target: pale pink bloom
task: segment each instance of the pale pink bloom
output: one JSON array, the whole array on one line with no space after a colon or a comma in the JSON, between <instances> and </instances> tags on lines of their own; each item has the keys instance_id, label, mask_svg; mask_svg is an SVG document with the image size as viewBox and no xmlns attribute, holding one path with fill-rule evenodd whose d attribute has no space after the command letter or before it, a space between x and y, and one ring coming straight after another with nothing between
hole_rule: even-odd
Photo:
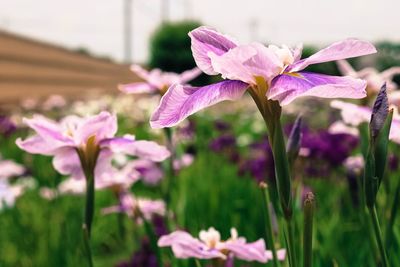
<instances>
[{"instance_id":1,"label":"pale pink bloom","mask_svg":"<svg viewBox=\"0 0 400 267\"><path fill-rule=\"evenodd\" d=\"M184 72L180 74L171 72L164 72L157 68L150 71L145 70L141 66L137 65L132 65L131 70L141 78L145 82L138 82L124 85L120 85L119 88L122 92L131 94L138 93L154 93L158 92L164 94L168 87L174 84L186 84L198 76L202 73L200 69L196 68Z\"/></svg>"},{"instance_id":2,"label":"pale pink bloom","mask_svg":"<svg viewBox=\"0 0 400 267\"><path fill-rule=\"evenodd\" d=\"M111 167L107 170L101 174L100 174L95 183L96 189L111 189L115 188L118 191L125 190L129 188L136 182L140 179L140 174L135 168L135 164L133 160L120 169L115 168Z\"/></svg>"},{"instance_id":3,"label":"pale pink bloom","mask_svg":"<svg viewBox=\"0 0 400 267\"><path fill-rule=\"evenodd\" d=\"M199 232L199 238L194 238L189 233L179 230L163 236L158 240L158 246L163 247L171 247L175 257L183 259L189 258L210 259L219 258L226 261L230 256L247 261L257 261L263 263L265 263L272 259L272 252L267 250L266 251L264 239L260 239L251 243L247 243L245 238L238 236L236 229L232 228L231 231L231 237L225 241L221 240L220 233L211 226L207 231L203 230ZM285 256L285 250L278 250L278 260L284 260Z\"/></svg>"},{"instance_id":4,"label":"pale pink bloom","mask_svg":"<svg viewBox=\"0 0 400 267\"><path fill-rule=\"evenodd\" d=\"M23 175L25 171L25 168L21 165L14 162L10 160L1 160L0 163L0 180L3 179L7 179L11 177L14 177Z\"/></svg>"},{"instance_id":5,"label":"pale pink bloom","mask_svg":"<svg viewBox=\"0 0 400 267\"><path fill-rule=\"evenodd\" d=\"M52 95L48 97L46 101L42 104L43 110L50 111L48 110L63 108L67 103L66 99L63 96L59 95Z\"/></svg>"},{"instance_id":6,"label":"pale pink bloom","mask_svg":"<svg viewBox=\"0 0 400 267\"><path fill-rule=\"evenodd\" d=\"M260 43L253 43L245 45L240 45L227 36L207 27L200 27L188 33L191 38L193 56L198 67L204 72L210 75L220 74L225 80L220 82L202 87L192 87L181 84L173 84L162 98L158 107L151 117L150 123L153 128L171 127L177 124L189 116L207 107L226 100L237 100L248 90L258 97L260 102L264 96L268 99L278 101L281 106L286 105L300 97L309 96L324 98L362 98L366 96L366 82L352 77L344 77L332 76L304 71L309 65L350 58L377 52L373 45L367 42L354 39L348 39L334 43L305 59L301 59L302 47L290 48L284 45L280 47L271 45L267 47ZM259 84L263 84L267 88L266 92L260 91Z\"/></svg>"},{"instance_id":7,"label":"pale pink bloom","mask_svg":"<svg viewBox=\"0 0 400 267\"><path fill-rule=\"evenodd\" d=\"M355 104L342 101L338 100L335 100L331 102L331 107L338 109L341 111L341 115L344 122L352 126L357 126L364 122L369 122L371 117L371 109L367 107L360 106Z\"/></svg>"},{"instance_id":8,"label":"pale pink bloom","mask_svg":"<svg viewBox=\"0 0 400 267\"><path fill-rule=\"evenodd\" d=\"M328 132L332 134L347 134L355 136L359 136L359 132L357 128L350 126L346 124L342 121L336 121L329 126Z\"/></svg>"},{"instance_id":9,"label":"pale pink bloom","mask_svg":"<svg viewBox=\"0 0 400 267\"><path fill-rule=\"evenodd\" d=\"M13 185L8 183L8 181L4 180L0 180L0 210L1 210L5 207L12 207L14 204L17 198L21 196L24 192L26 188L26 186L25 185L17 184Z\"/></svg>"},{"instance_id":10,"label":"pale pink bloom","mask_svg":"<svg viewBox=\"0 0 400 267\"><path fill-rule=\"evenodd\" d=\"M40 196L45 199L50 200L54 199L58 197L58 193L57 190L46 187L42 187L41 189L40 187L39 194Z\"/></svg>"},{"instance_id":11,"label":"pale pink bloom","mask_svg":"<svg viewBox=\"0 0 400 267\"><path fill-rule=\"evenodd\" d=\"M101 210L103 214L117 213L121 212L126 214L130 217L134 219L139 223L141 223L143 219L147 220L151 220L154 215L165 216L166 212L166 207L164 201L160 200L154 200L143 198L136 197L132 194L126 192L121 194L120 195L120 205L108 207Z\"/></svg>"},{"instance_id":12,"label":"pale pink bloom","mask_svg":"<svg viewBox=\"0 0 400 267\"><path fill-rule=\"evenodd\" d=\"M148 185L156 185L161 181L164 176L163 170L162 170L158 164L152 161L143 159L137 159L139 160L134 160L132 163L132 167L138 172L140 179L144 183Z\"/></svg>"},{"instance_id":13,"label":"pale pink bloom","mask_svg":"<svg viewBox=\"0 0 400 267\"><path fill-rule=\"evenodd\" d=\"M362 106L358 106L354 104L336 100L331 102L331 107L341 110L341 114L343 122L353 127L357 127L363 123L369 123L371 118L371 114L372 112L371 108ZM390 140L400 145L400 116L398 113L397 108L391 107L394 111L392 122L389 135L389 140Z\"/></svg>"},{"instance_id":14,"label":"pale pink bloom","mask_svg":"<svg viewBox=\"0 0 400 267\"><path fill-rule=\"evenodd\" d=\"M133 136L127 135L120 137L115 137L117 130L117 117L107 112L101 112L100 114L88 117L68 116L60 122L56 122L39 115L34 116L32 119L24 119L25 123L36 132L36 134L24 140L18 138L15 143L22 149L33 154L40 154L49 156L53 156L53 166L59 173L79 179L84 177L78 152L79 151L85 154L88 146L92 147L91 155L86 155L89 157L97 157L95 172L96 177L108 170L111 165L111 160L114 153L121 153L155 161L162 161L170 156L170 152L164 147L150 141L135 140Z\"/></svg>"},{"instance_id":15,"label":"pale pink bloom","mask_svg":"<svg viewBox=\"0 0 400 267\"><path fill-rule=\"evenodd\" d=\"M356 173L361 173L362 170L364 166L364 159L362 155L357 155L355 156L351 156L346 159L343 164L348 171Z\"/></svg>"},{"instance_id":16,"label":"pale pink bloom","mask_svg":"<svg viewBox=\"0 0 400 267\"><path fill-rule=\"evenodd\" d=\"M175 159L173 165L174 165L174 169L178 171L185 167L189 166L193 163L194 159L193 155L186 153L181 156L181 158L177 159Z\"/></svg>"},{"instance_id":17,"label":"pale pink bloom","mask_svg":"<svg viewBox=\"0 0 400 267\"><path fill-rule=\"evenodd\" d=\"M59 194L64 195L81 195L85 194L86 190L86 181L85 179L81 179L67 178L67 179L61 182L58 186L58 190Z\"/></svg>"},{"instance_id":18,"label":"pale pink bloom","mask_svg":"<svg viewBox=\"0 0 400 267\"><path fill-rule=\"evenodd\" d=\"M394 76L400 74L400 67L393 67L381 72L374 68L369 67L356 71L347 61L343 60L337 61L339 69L343 75L347 75L355 78L359 78L363 79L367 81L367 89L368 89L375 93L379 92L380 88L381 88L382 84L386 83L388 91L394 90L397 88L397 84L393 80Z\"/></svg>"}]
</instances>

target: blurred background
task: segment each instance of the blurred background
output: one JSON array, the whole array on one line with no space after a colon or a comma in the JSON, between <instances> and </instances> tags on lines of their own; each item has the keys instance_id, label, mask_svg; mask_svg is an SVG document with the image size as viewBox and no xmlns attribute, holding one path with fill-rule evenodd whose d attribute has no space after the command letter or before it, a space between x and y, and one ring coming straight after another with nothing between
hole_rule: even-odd
<instances>
[{"instance_id":1,"label":"blurred background","mask_svg":"<svg viewBox=\"0 0 400 267\"><path fill-rule=\"evenodd\" d=\"M311 47L316 47L349 37L355 37L379 43L387 49L397 49L400 38L398 31L400 24L396 13L400 5L396 0L375 1L371 0L340 0L329 2L323 2L318 0L298 1L274 1L252 0L246 2L223 0L216 1L172 0L116 0L58 1L44 0L39 3L26 0L0 1L0 90L3 99L14 98L20 93L42 95L53 91L72 95L84 88L95 89L110 88L118 83L127 81L135 77L122 65L134 62L175 71L181 71L194 64L189 52L180 49L189 45L186 32L198 25L208 25L232 36L241 42L261 41L266 43L295 45L301 43ZM165 66L159 56L163 47L169 49L174 46L179 56L174 58L180 66ZM163 24L180 24L180 30L161 28ZM398 55L390 60L399 60Z\"/></svg>"}]
</instances>

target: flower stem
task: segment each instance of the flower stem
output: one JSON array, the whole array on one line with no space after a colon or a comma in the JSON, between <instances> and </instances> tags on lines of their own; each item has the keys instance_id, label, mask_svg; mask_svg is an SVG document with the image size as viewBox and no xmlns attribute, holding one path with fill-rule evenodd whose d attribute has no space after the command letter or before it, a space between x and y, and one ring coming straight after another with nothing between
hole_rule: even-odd
<instances>
[{"instance_id":1,"label":"flower stem","mask_svg":"<svg viewBox=\"0 0 400 267\"><path fill-rule=\"evenodd\" d=\"M381 255L382 265L384 267L389 267L388 259L386 253L383 242L382 237L381 231L377 214L375 205L371 207L369 207L369 210L370 218L372 222L376 240L378 245L379 251Z\"/></svg>"},{"instance_id":2,"label":"flower stem","mask_svg":"<svg viewBox=\"0 0 400 267\"><path fill-rule=\"evenodd\" d=\"M162 255L160 249L157 244L157 237L151 224L144 218L142 214L140 214L144 224L145 230L148 236L149 236L151 247L153 251L156 255L157 261L159 267L163 267Z\"/></svg>"},{"instance_id":3,"label":"flower stem","mask_svg":"<svg viewBox=\"0 0 400 267\"><path fill-rule=\"evenodd\" d=\"M273 232L271 220L271 213L269 207L270 202L267 184L263 182L259 185L263 196L263 200L264 214L265 222L264 220L265 225L266 241L267 241L268 249L271 249L273 256L273 265L274 267L278 267L279 265L275 245Z\"/></svg>"},{"instance_id":4,"label":"flower stem","mask_svg":"<svg viewBox=\"0 0 400 267\"><path fill-rule=\"evenodd\" d=\"M393 228L397 214L399 208L400 196L400 180L396 188L395 195L394 197L392 206L389 220L388 225L386 229L386 238L385 236L386 245L387 249L389 249L391 245L393 236Z\"/></svg>"},{"instance_id":5,"label":"flower stem","mask_svg":"<svg viewBox=\"0 0 400 267\"><path fill-rule=\"evenodd\" d=\"M304 221L303 242L303 256L304 254L303 260L304 262L303 267L311 267L312 265L312 250L313 228L314 206L314 196L311 192L309 193L308 193L304 202Z\"/></svg>"},{"instance_id":6,"label":"flower stem","mask_svg":"<svg viewBox=\"0 0 400 267\"><path fill-rule=\"evenodd\" d=\"M91 251L90 244L89 232L87 227L86 224L83 224L82 231L83 229L83 234L84 244L87 256L88 264L89 267L93 267L93 263Z\"/></svg>"},{"instance_id":7,"label":"flower stem","mask_svg":"<svg viewBox=\"0 0 400 267\"><path fill-rule=\"evenodd\" d=\"M288 253L289 261L289 266L292 267L297 267L297 260L294 245L295 241L294 240L294 224L292 220L290 219L285 219L286 226L287 230L287 239L286 237Z\"/></svg>"}]
</instances>

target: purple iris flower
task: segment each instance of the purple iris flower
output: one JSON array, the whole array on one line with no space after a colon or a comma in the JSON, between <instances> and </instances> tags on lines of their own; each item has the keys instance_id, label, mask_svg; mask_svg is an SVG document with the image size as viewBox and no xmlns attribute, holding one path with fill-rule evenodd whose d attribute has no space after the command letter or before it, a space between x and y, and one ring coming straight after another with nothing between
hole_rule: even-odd
<instances>
[{"instance_id":1,"label":"purple iris flower","mask_svg":"<svg viewBox=\"0 0 400 267\"><path fill-rule=\"evenodd\" d=\"M65 118L59 123L38 115L30 119L24 119L25 123L37 133L25 140L17 139L16 144L22 149L33 154L40 154L49 156L53 156L53 166L60 174L71 176L78 179L84 178L84 173L81 164L80 155L95 161L95 176L98 177L110 170L112 157L114 153L121 153L155 161L161 161L170 156L170 152L164 147L150 141L137 141L133 136L115 137L117 130L117 117L107 112L102 112L97 115L83 118L75 116L69 116Z\"/></svg>"},{"instance_id":2,"label":"purple iris flower","mask_svg":"<svg viewBox=\"0 0 400 267\"><path fill-rule=\"evenodd\" d=\"M373 45L367 42L354 39L349 39L335 43L307 58L301 59L302 46L298 46L294 49L284 46L280 47L274 46L265 46L259 43L253 43L245 45L239 45L229 37L206 27L199 27L189 33L192 44L192 53L198 67L208 75L222 75L224 81L202 87L192 87L179 84L172 85L162 99L150 122L153 128L171 127L177 124L190 115L204 108L225 100L238 100L248 89L261 110L261 103L267 100L276 100L281 105L287 105L298 97L307 96L315 96L325 98L362 98L366 96L366 81L349 77L341 77L318 74L304 71L307 66L314 64L355 57L375 53L376 49Z\"/></svg>"},{"instance_id":3,"label":"purple iris flower","mask_svg":"<svg viewBox=\"0 0 400 267\"><path fill-rule=\"evenodd\" d=\"M6 137L10 135L15 132L17 128L15 124L9 117L2 115L0 117L0 134Z\"/></svg>"}]
</instances>

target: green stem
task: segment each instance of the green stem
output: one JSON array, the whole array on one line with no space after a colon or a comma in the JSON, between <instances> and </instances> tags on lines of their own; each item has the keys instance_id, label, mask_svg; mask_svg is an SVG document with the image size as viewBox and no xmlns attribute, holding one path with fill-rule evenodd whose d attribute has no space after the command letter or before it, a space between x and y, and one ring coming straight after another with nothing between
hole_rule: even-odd
<instances>
[{"instance_id":1,"label":"green stem","mask_svg":"<svg viewBox=\"0 0 400 267\"><path fill-rule=\"evenodd\" d=\"M287 237L286 237L288 253L289 261L289 266L292 267L297 267L297 260L294 245L295 242L294 237L294 225L292 220L290 219L285 219L286 226L287 230Z\"/></svg>"},{"instance_id":2,"label":"green stem","mask_svg":"<svg viewBox=\"0 0 400 267\"><path fill-rule=\"evenodd\" d=\"M90 245L90 241L89 232L87 226L84 224L82 228L83 232L83 234L84 244L87 256L88 264L89 267L93 267L93 263L91 251Z\"/></svg>"},{"instance_id":3,"label":"green stem","mask_svg":"<svg viewBox=\"0 0 400 267\"><path fill-rule=\"evenodd\" d=\"M199 260L197 259L195 259L195 261L196 267L202 267L202 266Z\"/></svg>"},{"instance_id":4,"label":"green stem","mask_svg":"<svg viewBox=\"0 0 400 267\"><path fill-rule=\"evenodd\" d=\"M149 237L151 245L153 251L156 255L157 261L159 267L163 267L162 255L160 249L157 244L157 237L155 233L154 232L153 228L149 222L140 214L141 217L144 223L144 225L146 232Z\"/></svg>"},{"instance_id":5,"label":"green stem","mask_svg":"<svg viewBox=\"0 0 400 267\"><path fill-rule=\"evenodd\" d=\"M393 240L393 228L396 218L399 207L400 197L400 180L397 185L395 195L394 197L392 206L389 220L388 225L386 231L386 235L385 239L386 243L386 247L389 249Z\"/></svg>"},{"instance_id":6,"label":"green stem","mask_svg":"<svg viewBox=\"0 0 400 267\"><path fill-rule=\"evenodd\" d=\"M86 180L87 181L86 196L84 222L85 226L86 224L89 240L91 236L91 228L94 215L94 200L95 196L94 183L94 176L93 174L89 174Z\"/></svg>"},{"instance_id":7,"label":"green stem","mask_svg":"<svg viewBox=\"0 0 400 267\"><path fill-rule=\"evenodd\" d=\"M278 267L279 265L275 245L273 232L271 220L271 213L269 208L269 204L270 202L269 197L268 188L266 183L260 183L260 187L263 197L263 202L265 223L265 227L266 239L268 248L272 250L273 258L273 265L274 267Z\"/></svg>"},{"instance_id":8,"label":"green stem","mask_svg":"<svg viewBox=\"0 0 400 267\"><path fill-rule=\"evenodd\" d=\"M304 254L303 260L304 262L303 267L312 267L312 250L313 232L313 228L314 206L314 194L311 193L307 194L306 199L304 202L304 215L303 248L303 256Z\"/></svg>"},{"instance_id":9,"label":"green stem","mask_svg":"<svg viewBox=\"0 0 400 267\"><path fill-rule=\"evenodd\" d=\"M382 237L381 231L377 214L375 205L371 207L370 206L369 211L370 217L372 222L376 240L378 245L379 251L381 256L382 264L383 267L389 267L388 259L386 253L383 242Z\"/></svg>"}]
</instances>

